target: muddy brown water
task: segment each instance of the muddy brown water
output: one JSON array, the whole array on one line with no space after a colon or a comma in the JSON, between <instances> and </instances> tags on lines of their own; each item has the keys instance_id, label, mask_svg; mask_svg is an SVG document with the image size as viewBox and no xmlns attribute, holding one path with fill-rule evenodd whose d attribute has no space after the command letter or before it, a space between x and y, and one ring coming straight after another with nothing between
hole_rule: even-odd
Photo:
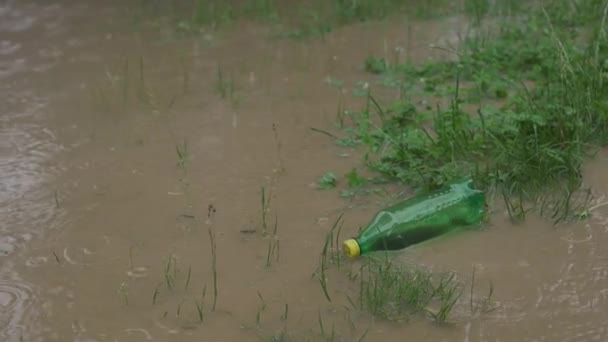
<instances>
[{"instance_id":1,"label":"muddy brown water","mask_svg":"<svg viewBox=\"0 0 608 342\"><path fill-rule=\"evenodd\" d=\"M336 340L356 340L367 331L366 341L602 341L608 340L608 208L597 206L587 221L556 227L534 217L522 224L512 225L502 212L496 212L487 230L467 233L404 251L400 259L435 269L455 271L466 282L475 266L478 281L473 296L483 297L491 280L498 309L480 318L471 317L467 292L455 308L450 326L439 326L419 317L407 322L385 322L345 308L349 282L343 272L330 270L328 284L334 303L327 303L317 280L311 276L317 267L326 232L341 211L345 213L343 236L352 234L388 199L378 196L361 197L354 201L340 199L336 191L316 191L314 181L329 169L341 175L356 167L363 171L358 151L341 148L309 127L332 130L339 103L356 109L361 102L324 83L328 76L343 80L349 90L356 81L370 78L359 68L369 53L381 54L397 46L407 49L410 57L418 61L438 53L428 45L453 42L460 20L454 19L408 24L398 20L347 27L310 42L270 39L266 29L252 24L236 24L228 30L183 37L161 26L136 30L124 5L114 6L92 1L37 2L5 1L0 4L0 334L1 341L258 341L284 328L295 340L322 340L318 320L321 315L327 336L335 326ZM268 214L269 230L278 218L279 258L266 268L269 238L242 232L260 227L262 186L271 199ZM608 160L605 152L586 165L585 182L593 188L596 204L606 200ZM216 311L210 312L213 294L209 228L216 231L218 297ZM234 97L222 98L217 89L218 62L226 80L234 80ZM183 169L177 166L176 144L188 141L188 162ZM200 323L197 308L205 288L204 322ZM217 210L210 221L207 217L209 204Z\"/></svg>"}]
</instances>

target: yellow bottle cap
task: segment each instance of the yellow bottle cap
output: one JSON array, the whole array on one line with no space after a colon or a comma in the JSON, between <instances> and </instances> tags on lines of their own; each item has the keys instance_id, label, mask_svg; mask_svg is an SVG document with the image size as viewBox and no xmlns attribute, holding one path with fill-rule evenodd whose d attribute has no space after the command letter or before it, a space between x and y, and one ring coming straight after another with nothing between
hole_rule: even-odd
<instances>
[{"instance_id":1,"label":"yellow bottle cap","mask_svg":"<svg viewBox=\"0 0 608 342\"><path fill-rule=\"evenodd\" d=\"M343 242L343 249L346 256L353 258L360 255L360 248L356 240L354 239L348 239Z\"/></svg>"}]
</instances>

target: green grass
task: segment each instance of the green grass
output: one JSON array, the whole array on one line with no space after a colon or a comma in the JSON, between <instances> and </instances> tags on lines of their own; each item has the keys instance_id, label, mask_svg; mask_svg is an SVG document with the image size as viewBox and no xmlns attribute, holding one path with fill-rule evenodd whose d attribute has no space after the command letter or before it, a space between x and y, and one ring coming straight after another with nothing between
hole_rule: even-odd
<instances>
[{"instance_id":1,"label":"green grass","mask_svg":"<svg viewBox=\"0 0 608 342\"><path fill-rule=\"evenodd\" d=\"M476 269L474 268L472 273L470 289L470 295L469 299L470 307L470 312L472 317L479 317L487 314L496 310L497 308L496 304L493 301L494 288L492 283L489 284L488 293L482 300L478 301L474 300L474 291L476 284L476 279L475 277L476 273Z\"/></svg>"},{"instance_id":2,"label":"green grass","mask_svg":"<svg viewBox=\"0 0 608 342\"><path fill-rule=\"evenodd\" d=\"M180 31L186 33L199 33L206 30L218 30L226 27L238 20L246 19L264 22L275 22L279 19L279 15L276 4L274 0L255 0L233 1L209 0L177 1L147 1L143 0L139 8L134 10L134 20L138 26L147 19L156 19L163 18L167 19Z\"/></svg>"},{"instance_id":3,"label":"green grass","mask_svg":"<svg viewBox=\"0 0 608 342\"><path fill-rule=\"evenodd\" d=\"M258 327L260 327L261 323L261 315L266 309L266 303L260 292L258 292L258 297L260 301L260 304L256 312L256 317L255 319L257 328Z\"/></svg>"},{"instance_id":4,"label":"green grass","mask_svg":"<svg viewBox=\"0 0 608 342\"><path fill-rule=\"evenodd\" d=\"M326 172L319 178L318 183L318 188L321 189L330 189L336 187L337 181L336 175L332 172Z\"/></svg>"},{"instance_id":5,"label":"green grass","mask_svg":"<svg viewBox=\"0 0 608 342\"><path fill-rule=\"evenodd\" d=\"M208 208L207 222L208 224L208 232L210 245L211 259L211 265L213 285L213 300L212 304L211 311L215 311L216 308L219 290L218 289L217 266L217 254L216 235L214 227L214 217L216 210L211 204Z\"/></svg>"},{"instance_id":6,"label":"green grass","mask_svg":"<svg viewBox=\"0 0 608 342\"><path fill-rule=\"evenodd\" d=\"M127 114L137 109L158 114L163 113L169 109L189 91L190 77L190 65L186 63L185 58L180 55L180 71L174 76L175 80L179 79L179 87L175 81L168 83L164 81L162 89L149 86L150 80L156 81L155 77L150 77L150 68L146 66L143 56L139 56L134 64L129 58L125 58L115 65L106 65L103 79L91 88L92 103L95 109L105 113L118 114ZM227 89L228 95L232 96L232 89ZM232 102L236 100L231 97Z\"/></svg>"},{"instance_id":7,"label":"green grass","mask_svg":"<svg viewBox=\"0 0 608 342\"><path fill-rule=\"evenodd\" d=\"M451 313L464 292L465 284L456 278L456 274L451 272L435 272L419 267L405 266L388 255L381 254L376 257L364 257L357 272L352 270L352 265L345 265L351 269L345 272L355 288L351 287L344 287L337 292L344 293L351 307L347 310L357 312L366 311L376 318L392 321L399 321L406 320L415 315L423 315L437 323L444 324L449 322ZM331 266L336 266L339 271L344 264L343 256L338 245L342 242L340 235L343 222L341 214L336 220L326 235L324 246L320 254L319 265L313 275L318 279L323 295L330 305L335 302L334 295L330 290L329 275ZM478 317L485 315L494 309L492 298L494 293L492 285L488 294L481 301L473 298L475 283L473 272L470 294L471 315ZM334 331L328 331L319 314L319 326L323 337L327 339L334 335Z\"/></svg>"},{"instance_id":8,"label":"green grass","mask_svg":"<svg viewBox=\"0 0 608 342\"><path fill-rule=\"evenodd\" d=\"M195 305L197 312L198 318L201 323L204 322L204 303L202 302L196 302L195 300Z\"/></svg>"},{"instance_id":9,"label":"green grass","mask_svg":"<svg viewBox=\"0 0 608 342\"><path fill-rule=\"evenodd\" d=\"M177 165L183 170L185 170L187 166L189 159L189 154L188 145L186 140L184 140L182 144L176 144Z\"/></svg>"},{"instance_id":10,"label":"green grass","mask_svg":"<svg viewBox=\"0 0 608 342\"><path fill-rule=\"evenodd\" d=\"M351 282L355 287L348 287L340 292L346 293L346 299L350 305L349 312L358 312L365 311L369 313L375 318L388 321L407 321L415 316L424 317L438 324L450 324L454 307L459 303L465 304L462 298L468 285L470 292L469 304L471 317L479 318L492 312L498 307L494 301L494 289L491 283L487 294L481 298L474 296L477 291L474 271L469 285L457 278L456 273L448 272L433 271L422 267L407 266L386 254L375 257L367 257L363 258L358 270L349 272ZM327 292L327 283L322 291Z\"/></svg>"},{"instance_id":11,"label":"green grass","mask_svg":"<svg viewBox=\"0 0 608 342\"><path fill-rule=\"evenodd\" d=\"M318 37L322 38L336 28L350 24L383 19L398 13L404 16L419 18L429 18L448 14L454 12L454 6L449 0L431 0L424 2L412 0L316 0L302 3L298 6L288 5L276 0L254 0L232 1L210 0L196 0L186 2L170 1L162 2L142 1L139 8L135 9L134 20L138 26L147 19L162 18L168 19L179 31L192 34L225 28L237 21L248 20L271 25L277 36L298 39L302 39Z\"/></svg>"},{"instance_id":12,"label":"green grass","mask_svg":"<svg viewBox=\"0 0 608 342\"><path fill-rule=\"evenodd\" d=\"M154 291L152 297L152 305L154 305L156 304L159 293L160 293L159 286L157 286Z\"/></svg>"},{"instance_id":13,"label":"green grass","mask_svg":"<svg viewBox=\"0 0 608 342\"><path fill-rule=\"evenodd\" d=\"M261 191L261 230L262 228L261 235L266 236L268 228L267 217L270 210L269 205L270 207L270 204L271 196L267 195L267 193L266 188L262 186Z\"/></svg>"},{"instance_id":14,"label":"green grass","mask_svg":"<svg viewBox=\"0 0 608 342\"><path fill-rule=\"evenodd\" d=\"M230 101L234 103L235 101L235 83L233 77L229 76L226 76L221 66L218 63L216 77L217 75L216 85L216 89L222 98Z\"/></svg>"},{"instance_id":15,"label":"green grass","mask_svg":"<svg viewBox=\"0 0 608 342\"><path fill-rule=\"evenodd\" d=\"M172 291L174 288L177 276L177 261L173 255L171 253L168 260L165 268L164 277L166 285L168 290Z\"/></svg>"},{"instance_id":16,"label":"green grass","mask_svg":"<svg viewBox=\"0 0 608 342\"><path fill-rule=\"evenodd\" d=\"M278 231L278 219L279 218L275 217L274 229L272 234L269 238L268 248L266 260L265 265L268 268L272 266L273 261L278 262L280 258L280 241L277 233Z\"/></svg>"},{"instance_id":17,"label":"green grass","mask_svg":"<svg viewBox=\"0 0 608 342\"><path fill-rule=\"evenodd\" d=\"M332 300L328 288L328 282L327 271L331 264L336 263L340 266L340 261L342 256L339 252L337 245L338 239L334 240L334 232L339 237L343 223L342 219L343 215L342 213L336 220L326 235L323 248L321 252L319 266L313 274L318 280L324 295L328 302L332 303ZM336 246L334 246L334 241L336 241Z\"/></svg>"},{"instance_id":18,"label":"green grass","mask_svg":"<svg viewBox=\"0 0 608 342\"><path fill-rule=\"evenodd\" d=\"M368 311L375 316L390 320L400 320L414 314L426 313L434 320L442 323L447 321L448 316L462 293L461 284L455 280L454 274L435 274L425 270L405 267L386 259L370 259L362 268L359 281L359 307ZM433 304L439 309L430 309Z\"/></svg>"},{"instance_id":19,"label":"green grass","mask_svg":"<svg viewBox=\"0 0 608 342\"><path fill-rule=\"evenodd\" d=\"M276 158L277 166L275 170L274 169L275 173L280 174L284 172L285 170L282 154L281 149L282 151L282 143L280 138L279 137L277 125L274 123L272 124L273 136L274 140L276 149ZM273 181L276 181L276 177L279 177L276 174L274 179L273 177Z\"/></svg>"},{"instance_id":20,"label":"green grass","mask_svg":"<svg viewBox=\"0 0 608 342\"><path fill-rule=\"evenodd\" d=\"M608 138L606 83L608 41L604 32L604 11L606 4L599 1L590 1L576 9L580 13L569 13L564 1L552 1L552 7L528 9L524 20L494 18L499 24L487 25L474 35L468 35L457 61L431 61L418 65L407 63L389 65L384 60L371 56L364 63L364 68L378 77L380 84L391 78L402 93L398 101L382 105L369 94L365 109L347 113L354 124L346 128L347 136L337 141L366 146L365 162L373 170L390 179L416 187L435 188L456 177L471 176L482 189L503 197L512 216L523 218L528 211L543 204L556 222L569 217L578 210L582 163L594 148L604 144ZM432 98L442 98L448 105L442 106L429 103ZM592 34L586 43L577 32Z\"/></svg>"},{"instance_id":21,"label":"green grass","mask_svg":"<svg viewBox=\"0 0 608 342\"><path fill-rule=\"evenodd\" d=\"M118 293L120 297L121 297L123 301L125 306L129 306L129 284L124 282L122 282L118 290Z\"/></svg>"}]
</instances>

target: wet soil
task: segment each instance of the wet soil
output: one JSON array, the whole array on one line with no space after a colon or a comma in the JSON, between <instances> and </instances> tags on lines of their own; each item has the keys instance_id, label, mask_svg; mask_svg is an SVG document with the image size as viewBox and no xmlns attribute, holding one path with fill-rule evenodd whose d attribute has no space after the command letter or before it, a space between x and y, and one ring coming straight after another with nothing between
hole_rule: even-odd
<instances>
[{"instance_id":1,"label":"wet soil","mask_svg":"<svg viewBox=\"0 0 608 342\"><path fill-rule=\"evenodd\" d=\"M321 316L327 336L334 326L337 340L355 340L365 334L368 341L411 339L417 341L602 341L608 339L608 251L601 247L608 242L608 207L598 206L585 221L557 227L533 217L520 224L511 224L504 212L495 212L486 230L465 233L404 251L400 259L439 270L452 270L466 281L476 268L475 297L483 297L492 281L498 309L480 318L471 316L468 293L458 302L450 325L440 326L420 317L407 322L385 322L346 308L350 284L343 271L330 270L328 284L333 303L328 303L314 274L327 231L338 216L344 212L343 236L354 234L390 197L371 195L350 200L339 198L337 191L318 191L315 182L326 170L343 174L356 167L363 172L360 151L344 148L309 127L332 131L339 105L359 106L363 100L348 95L349 85L368 78L361 66L368 54L390 54L393 47L403 47L415 62L442 55L429 45L455 43L460 20L456 18L411 23L399 19L348 26L311 41L273 39L264 26L240 22L223 31L184 36L162 26L135 29L124 6L91 1L40 2L4 1L0 8L0 185L0 341L255 341L267 339L282 328L296 340L322 340L319 322ZM608 160L604 151L586 165L585 182L593 188L596 204L606 200ZM214 294L210 231L215 232L217 291L217 307L211 312ZM267 200L267 231L277 230L276 236L262 234L262 187ZM346 91L326 84L328 76L346 82ZM393 194L405 190L392 186L386 192ZM348 261L346 267L357 268L358 263ZM274 250L269 266L269 246ZM209 205L216 209L209 217Z\"/></svg>"}]
</instances>

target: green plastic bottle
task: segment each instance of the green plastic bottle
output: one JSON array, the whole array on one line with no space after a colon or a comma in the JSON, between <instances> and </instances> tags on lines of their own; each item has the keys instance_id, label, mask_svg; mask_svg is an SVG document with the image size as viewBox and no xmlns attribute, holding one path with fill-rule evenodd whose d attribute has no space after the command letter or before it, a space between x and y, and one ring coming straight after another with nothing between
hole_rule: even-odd
<instances>
[{"instance_id":1,"label":"green plastic bottle","mask_svg":"<svg viewBox=\"0 0 608 342\"><path fill-rule=\"evenodd\" d=\"M432 239L462 227L477 224L481 221L485 213L485 197L483 192L470 187L472 179L465 179L448 185L436 191L423 194L406 200L378 212L356 238L345 240L343 244L344 253L350 257L354 257L375 251L390 250L397 250Z\"/></svg>"}]
</instances>

